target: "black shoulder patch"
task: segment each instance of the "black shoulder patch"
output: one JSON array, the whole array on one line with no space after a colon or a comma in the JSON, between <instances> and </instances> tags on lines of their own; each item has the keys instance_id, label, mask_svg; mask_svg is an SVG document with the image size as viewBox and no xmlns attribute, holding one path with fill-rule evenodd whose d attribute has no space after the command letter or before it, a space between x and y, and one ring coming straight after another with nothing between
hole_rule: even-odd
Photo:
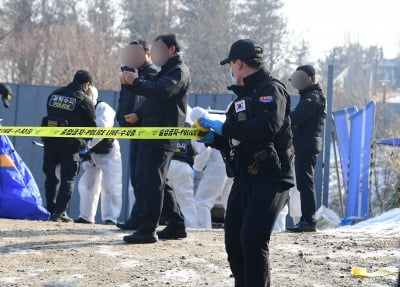
<instances>
[{"instance_id":1,"label":"black shoulder patch","mask_svg":"<svg viewBox=\"0 0 400 287\"><path fill-rule=\"evenodd\" d=\"M75 108L76 104L76 100L75 98L58 95L54 95L56 94L52 95L48 103L49 106L55 108L63 109L64 110L73 111Z\"/></svg>"}]
</instances>

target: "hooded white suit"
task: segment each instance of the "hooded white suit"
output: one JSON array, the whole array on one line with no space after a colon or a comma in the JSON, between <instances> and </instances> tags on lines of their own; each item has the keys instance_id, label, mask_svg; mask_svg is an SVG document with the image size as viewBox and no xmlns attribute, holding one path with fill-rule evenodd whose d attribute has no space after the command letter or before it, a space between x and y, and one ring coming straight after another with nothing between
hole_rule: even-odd
<instances>
[{"instance_id":1,"label":"hooded white suit","mask_svg":"<svg viewBox=\"0 0 400 287\"><path fill-rule=\"evenodd\" d=\"M212 228L211 214L211 210L218 198L223 194L225 183L227 178L225 164L219 151L206 146L202 143L193 140L192 143L194 149L197 154L194 159L193 169L198 172L204 172L199 183L195 196L195 202L197 209L198 226L202 228ZM192 109L191 117L193 121L195 121L202 116L206 117L210 117L206 110L196 107Z\"/></svg>"},{"instance_id":2,"label":"hooded white suit","mask_svg":"<svg viewBox=\"0 0 400 287\"><path fill-rule=\"evenodd\" d=\"M96 166L87 161L83 162L82 167L84 171L80 179L78 186L80 197L80 217L90 222L94 222L100 194L101 194L101 207L102 221L110 220L116 223L121 211L122 201L122 163L119 142L115 139L113 142L113 146L110 152L105 154L97 154L93 152L91 154ZM90 87L93 101L93 103L96 107L96 123L98 127L113 127L114 124L115 112L111 106L104 102L100 102L96 105L99 91L94 87ZM89 149L92 148L102 140L98 138L89 141Z\"/></svg>"}]
</instances>

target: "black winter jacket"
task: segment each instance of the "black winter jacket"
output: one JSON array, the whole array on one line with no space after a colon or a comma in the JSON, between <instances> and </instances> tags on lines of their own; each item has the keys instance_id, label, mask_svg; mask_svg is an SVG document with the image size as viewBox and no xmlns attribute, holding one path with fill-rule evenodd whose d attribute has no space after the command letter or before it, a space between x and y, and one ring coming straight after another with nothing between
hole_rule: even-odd
<instances>
[{"instance_id":1,"label":"black winter jacket","mask_svg":"<svg viewBox=\"0 0 400 287\"><path fill-rule=\"evenodd\" d=\"M300 100L297 106L291 113L291 118L294 138L293 139L294 145L296 150L304 150L316 153L320 152L322 147L322 141L320 134L326 118L326 99L319 84L314 84L307 88L300 91Z\"/></svg>"},{"instance_id":2,"label":"black winter jacket","mask_svg":"<svg viewBox=\"0 0 400 287\"><path fill-rule=\"evenodd\" d=\"M81 127L96 127L96 123L95 112L93 104L86 96L82 88L78 85L72 83L67 86L60 88L52 92L48 98L47 103L47 117L43 118L42 126L58 126ZM79 148L80 141L78 140L66 138L44 138L45 143L52 143L50 142L65 144L70 144Z\"/></svg>"},{"instance_id":3,"label":"black winter jacket","mask_svg":"<svg viewBox=\"0 0 400 287\"><path fill-rule=\"evenodd\" d=\"M135 80L133 84L128 86L128 89L134 93L145 97L146 99L142 105L137 111L140 120L139 125L145 127L183 127L186 117L188 94L190 83L190 73L188 68L182 61L179 55L169 59L165 65L161 67L161 71L151 80L140 77ZM177 140L147 140L143 143L171 151L176 150Z\"/></svg>"},{"instance_id":4,"label":"black winter jacket","mask_svg":"<svg viewBox=\"0 0 400 287\"><path fill-rule=\"evenodd\" d=\"M211 146L219 148L227 166L227 173L240 182L274 182L281 183L284 190L293 186L293 180L292 167L293 157L292 134L290 120L290 98L284 85L273 77L265 69L261 69L245 78L243 87L235 86L228 87L238 95L227 111L227 117L222 129L222 136L215 134L215 143Z\"/></svg>"},{"instance_id":5,"label":"black winter jacket","mask_svg":"<svg viewBox=\"0 0 400 287\"><path fill-rule=\"evenodd\" d=\"M138 95L134 93L125 85L121 85L120 96L118 102L118 107L116 115L116 119L121 127L128 127L137 126L137 124L131 124L126 122L124 116L131 113L135 113L143 103L145 99L145 97ZM139 76L145 79L151 79L157 74L158 70L156 66L150 62L145 64L138 70Z\"/></svg>"}]
</instances>

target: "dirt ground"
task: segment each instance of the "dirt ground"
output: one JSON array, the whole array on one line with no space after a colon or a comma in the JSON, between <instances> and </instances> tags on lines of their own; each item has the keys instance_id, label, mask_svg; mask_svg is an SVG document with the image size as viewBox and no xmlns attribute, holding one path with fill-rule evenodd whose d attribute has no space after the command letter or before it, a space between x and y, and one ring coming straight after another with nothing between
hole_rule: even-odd
<instances>
[{"instance_id":1,"label":"dirt ground","mask_svg":"<svg viewBox=\"0 0 400 287\"><path fill-rule=\"evenodd\" d=\"M233 286L233 279L227 263L222 229L210 231L190 229L188 239L171 241L162 241L149 245L128 245L123 243L122 238L127 233L117 230L114 226L12 220L0 219L0 286L116 286L120 287L137 286L211 286L219 287ZM388 228L375 233L373 229L352 230L340 229L307 234L299 234L283 233L273 234L270 245L270 256L272 279L272 286L305 286L309 287L334 286L397 286L396 275L366 279L361 279L350 275L350 268L355 267L365 267L370 271L389 266L398 266L400 256L398 231Z\"/></svg>"}]
</instances>

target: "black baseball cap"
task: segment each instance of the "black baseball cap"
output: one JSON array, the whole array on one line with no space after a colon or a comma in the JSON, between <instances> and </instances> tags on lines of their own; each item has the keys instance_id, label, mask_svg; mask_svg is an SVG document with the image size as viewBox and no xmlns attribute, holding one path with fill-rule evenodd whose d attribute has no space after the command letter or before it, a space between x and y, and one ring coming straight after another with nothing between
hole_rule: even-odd
<instances>
[{"instance_id":1,"label":"black baseball cap","mask_svg":"<svg viewBox=\"0 0 400 287\"><path fill-rule=\"evenodd\" d=\"M301 65L303 66L299 66L296 70L296 71L300 71L299 70L304 72L310 77L315 77L315 68L311 65Z\"/></svg>"},{"instance_id":2,"label":"black baseball cap","mask_svg":"<svg viewBox=\"0 0 400 287\"><path fill-rule=\"evenodd\" d=\"M89 82L91 85L93 80L91 75L89 71L83 70L79 70L75 73L74 77L73 82L81 85L88 82Z\"/></svg>"},{"instance_id":3,"label":"black baseball cap","mask_svg":"<svg viewBox=\"0 0 400 287\"><path fill-rule=\"evenodd\" d=\"M260 45L249 39L242 39L233 43L230 49L228 57L220 62L220 65L224 65L228 63L232 60L240 59L241 60L256 60L261 61L263 57L262 58L263 49Z\"/></svg>"}]
</instances>

